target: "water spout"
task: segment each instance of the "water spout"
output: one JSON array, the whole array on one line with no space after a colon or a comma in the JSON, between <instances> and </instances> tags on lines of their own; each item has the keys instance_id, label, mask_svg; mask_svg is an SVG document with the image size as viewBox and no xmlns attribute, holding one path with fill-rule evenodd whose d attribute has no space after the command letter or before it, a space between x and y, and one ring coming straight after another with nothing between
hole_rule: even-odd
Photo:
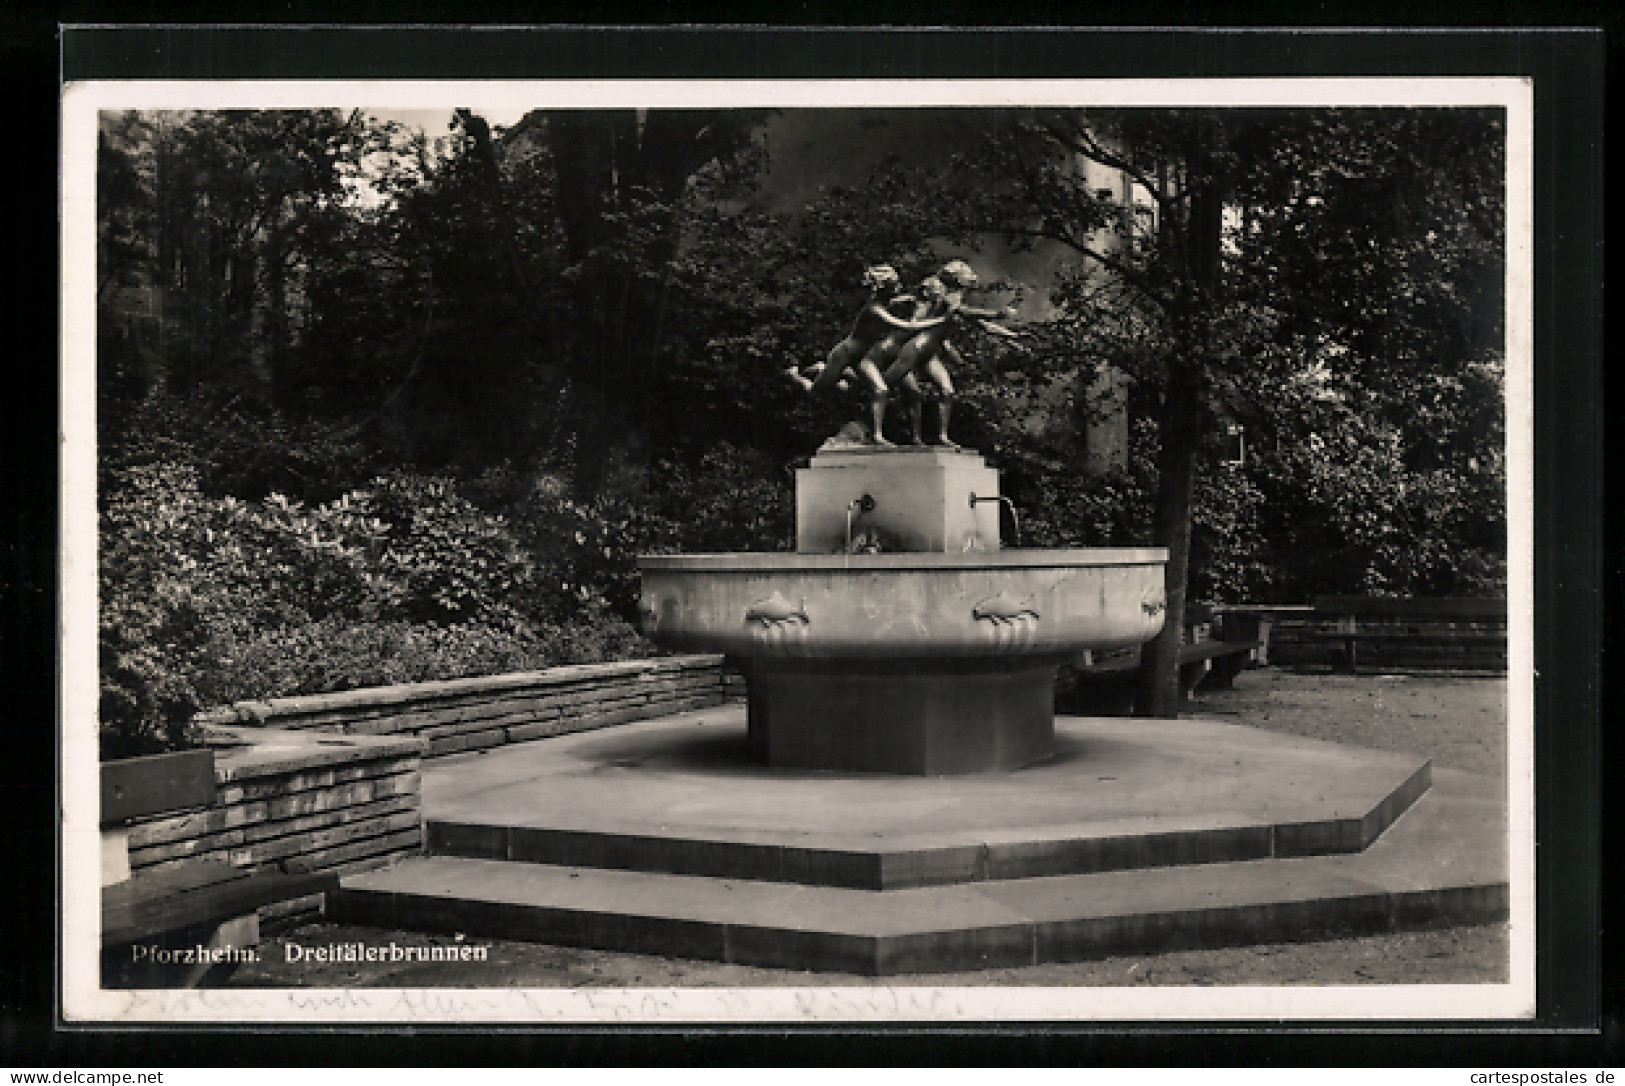
<instances>
[{"instance_id":1,"label":"water spout","mask_svg":"<svg viewBox=\"0 0 1625 1086\"><path fill-rule=\"evenodd\" d=\"M980 496L972 492L969 501L973 510L979 503L992 502L1001 502L1009 511L1011 516L1013 528L1013 546L1020 547L1020 535L1019 516L1013 503L1008 497L1001 495L992 495Z\"/></svg>"},{"instance_id":2,"label":"water spout","mask_svg":"<svg viewBox=\"0 0 1625 1086\"><path fill-rule=\"evenodd\" d=\"M843 553L851 553L852 547L852 527L855 511L870 512L875 508L876 503L872 495L866 493L848 503L846 514L845 548Z\"/></svg>"}]
</instances>

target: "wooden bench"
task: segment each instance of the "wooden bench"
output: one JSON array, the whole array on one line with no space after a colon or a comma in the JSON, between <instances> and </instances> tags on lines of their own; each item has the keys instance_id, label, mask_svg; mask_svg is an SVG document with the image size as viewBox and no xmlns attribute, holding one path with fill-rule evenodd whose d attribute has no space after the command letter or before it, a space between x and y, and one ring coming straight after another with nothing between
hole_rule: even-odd
<instances>
[{"instance_id":1,"label":"wooden bench","mask_svg":"<svg viewBox=\"0 0 1625 1086\"><path fill-rule=\"evenodd\" d=\"M1134 712L1136 690L1141 664L1141 650L1136 649L1097 657L1092 654L1071 664L1057 690L1057 710L1080 715L1125 715ZM1256 638L1210 638L1202 632L1212 627L1214 616L1210 608L1194 604L1187 613L1185 639L1179 649L1179 694L1182 701L1190 699L1198 688L1229 689L1236 675L1255 660L1264 643Z\"/></svg>"},{"instance_id":2,"label":"wooden bench","mask_svg":"<svg viewBox=\"0 0 1625 1086\"><path fill-rule=\"evenodd\" d=\"M1352 673L1362 665L1362 649L1366 665L1411 669L1506 670L1506 600L1488 598L1422 598L1326 596L1315 599L1309 626L1296 634L1305 643L1331 647L1334 666Z\"/></svg>"},{"instance_id":3,"label":"wooden bench","mask_svg":"<svg viewBox=\"0 0 1625 1086\"><path fill-rule=\"evenodd\" d=\"M338 890L338 878L332 873L289 873L235 867L220 860L202 859L158 871L129 874L126 856L121 867L118 853L124 846L122 828L129 820L207 807L215 797L214 752L204 749L102 764L103 881L101 911L101 949L103 988L159 987L194 987L212 973L225 971L256 956L259 934L257 909L265 905Z\"/></svg>"},{"instance_id":4,"label":"wooden bench","mask_svg":"<svg viewBox=\"0 0 1625 1086\"><path fill-rule=\"evenodd\" d=\"M1236 640L1220 639L1182 645L1180 649L1181 697L1189 697L1198 686L1211 689L1230 689L1236 676L1254 659L1254 653L1263 646L1259 640Z\"/></svg>"}]
</instances>

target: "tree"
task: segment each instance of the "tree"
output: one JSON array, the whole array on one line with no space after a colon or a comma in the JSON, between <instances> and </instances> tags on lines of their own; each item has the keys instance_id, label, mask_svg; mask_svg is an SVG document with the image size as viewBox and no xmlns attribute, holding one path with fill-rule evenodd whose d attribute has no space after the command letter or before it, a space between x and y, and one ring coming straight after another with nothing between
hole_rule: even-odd
<instances>
[{"instance_id":1,"label":"tree","mask_svg":"<svg viewBox=\"0 0 1625 1086\"><path fill-rule=\"evenodd\" d=\"M154 455L158 445L192 444L209 489L257 496L279 488L327 498L366 477L335 478L336 460L358 461L351 437L324 417L322 392L342 383L348 365L312 365L311 332L326 284L356 267L365 220L364 195L390 173L380 158L405 152L401 131L356 111L133 111L103 116L99 156L98 427L102 449L112 458Z\"/></svg>"},{"instance_id":2,"label":"tree","mask_svg":"<svg viewBox=\"0 0 1625 1086\"><path fill-rule=\"evenodd\" d=\"M1139 711L1162 717L1176 712L1178 651L1190 578L1192 514L1199 458L1225 408L1248 401L1256 378L1282 365L1329 365L1358 373L1375 387L1397 390L1422 371L1453 371L1499 352L1501 130L1497 114L1476 111L1040 111L1017 114L980 160L966 160L964 176L984 193L955 191L957 231L996 231L1017 242L1059 242L1090 270L1062 282L1055 299L1065 316L1093 321L1109 307L1119 313L1107 326L1122 338L1111 354L1155 391L1158 447L1153 540L1168 549L1165 625L1146 651ZM1102 169L1118 183L1099 185Z\"/></svg>"},{"instance_id":3,"label":"tree","mask_svg":"<svg viewBox=\"0 0 1625 1086\"><path fill-rule=\"evenodd\" d=\"M605 110L531 113L502 138L505 147L521 146L529 139L545 147L553 165L551 193L558 266L553 281L563 288L548 311L548 342L575 386L583 409L576 420L578 435L589 454L580 461L577 483L589 496L601 480L596 469L610 460L602 453L660 402L656 395L675 323L683 317L674 303L681 294L674 263L683 240L681 225L692 182L703 168L730 170L750 148L749 131L761 113L747 110Z\"/></svg>"},{"instance_id":4,"label":"tree","mask_svg":"<svg viewBox=\"0 0 1625 1086\"><path fill-rule=\"evenodd\" d=\"M126 282L139 283L155 292L167 337L154 377L183 387L205 381L228 381L271 395L277 383L277 369L292 341L310 259L332 245L333 233L346 217L347 179L358 173L360 160L368 151L368 126L358 112L299 110L128 114L104 131L104 171L124 181L101 202L106 238L116 242L120 233L111 224L135 216L150 228L144 245L124 247L124 256L137 258L140 268L109 260Z\"/></svg>"}]
</instances>

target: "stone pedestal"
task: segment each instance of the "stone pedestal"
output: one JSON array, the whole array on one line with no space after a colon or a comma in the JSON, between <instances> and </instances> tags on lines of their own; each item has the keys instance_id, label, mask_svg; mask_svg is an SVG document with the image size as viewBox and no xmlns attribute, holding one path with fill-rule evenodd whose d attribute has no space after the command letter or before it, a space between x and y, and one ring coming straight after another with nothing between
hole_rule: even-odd
<instances>
[{"instance_id":1,"label":"stone pedestal","mask_svg":"<svg viewBox=\"0 0 1625 1086\"><path fill-rule=\"evenodd\" d=\"M750 744L758 760L775 767L936 775L1015 769L1049 757L1054 747L1053 696L1056 666L1032 658L886 659L840 656L797 660L756 659L747 663ZM844 553L855 539L878 538L881 553L957 554L998 551L1000 543L999 475L974 451L924 447L826 446L797 475L797 551L804 554ZM927 609L924 598L903 612Z\"/></svg>"},{"instance_id":2,"label":"stone pedestal","mask_svg":"<svg viewBox=\"0 0 1625 1086\"><path fill-rule=\"evenodd\" d=\"M805 554L838 553L846 548L849 510L853 538L872 531L879 534L886 552L961 553L969 551L996 551L999 547L998 475L977 453L929 447L878 448L867 446L843 446L819 450L807 468L797 470L797 551ZM852 505L866 495L873 499L873 508L866 511ZM971 503L972 496L994 500Z\"/></svg>"},{"instance_id":3,"label":"stone pedestal","mask_svg":"<svg viewBox=\"0 0 1625 1086\"><path fill-rule=\"evenodd\" d=\"M1216 948L1503 920L1508 909L1504 780L1433 769L1422 756L1358 749L1216 721L1064 717L1056 721L1055 756L1018 772L958 777L759 769L747 759L745 710L731 706L506 747L503 757L438 760L424 769L426 855L351 878L328 905L333 922L505 938L786 969L883 976L1027 966L1183 948Z\"/></svg>"},{"instance_id":4,"label":"stone pedestal","mask_svg":"<svg viewBox=\"0 0 1625 1086\"><path fill-rule=\"evenodd\" d=\"M1057 666L1026 659L1016 661L831 659L803 661L751 661L747 673L749 695L748 736L755 759L773 767L936 776L1019 769L1051 757L1054 746L1053 700Z\"/></svg>"}]
</instances>

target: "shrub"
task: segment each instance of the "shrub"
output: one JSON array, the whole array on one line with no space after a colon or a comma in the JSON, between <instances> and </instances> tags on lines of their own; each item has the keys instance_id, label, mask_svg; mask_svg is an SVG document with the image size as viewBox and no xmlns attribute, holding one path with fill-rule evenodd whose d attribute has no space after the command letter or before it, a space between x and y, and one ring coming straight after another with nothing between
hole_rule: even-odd
<instances>
[{"instance_id":1,"label":"shrub","mask_svg":"<svg viewBox=\"0 0 1625 1086\"><path fill-rule=\"evenodd\" d=\"M243 641L225 638L215 645L214 665L200 681L204 700L211 704L345 690L353 688L486 675L648 655L651 649L632 627L612 616L599 612L569 626L517 624L506 629L476 623L449 625L400 621L357 623L334 617L259 633Z\"/></svg>"},{"instance_id":2,"label":"shrub","mask_svg":"<svg viewBox=\"0 0 1625 1086\"><path fill-rule=\"evenodd\" d=\"M398 582L405 591L399 605L402 616L413 621L443 623L506 620L518 600L533 587L534 569L503 517L485 513L458 494L451 479L394 472L375 479L360 505L378 518L386 536L380 561L383 575Z\"/></svg>"},{"instance_id":3,"label":"shrub","mask_svg":"<svg viewBox=\"0 0 1625 1086\"><path fill-rule=\"evenodd\" d=\"M217 390L201 388L183 396L156 392L134 402L104 402L98 412L101 463L109 472L160 461L194 468L202 492L217 496L229 494L253 501L276 492L304 501L329 501L370 477L369 465L374 459L358 435L360 427L310 418L292 418L275 408Z\"/></svg>"},{"instance_id":4,"label":"shrub","mask_svg":"<svg viewBox=\"0 0 1625 1086\"><path fill-rule=\"evenodd\" d=\"M124 487L109 496L100 518L99 713L104 756L130 756L187 746L189 723L200 703L187 664L200 650L209 616L219 609L219 601L210 598L209 586L189 583L208 541L203 500L197 490L195 469L163 462L124 472Z\"/></svg>"},{"instance_id":5,"label":"shrub","mask_svg":"<svg viewBox=\"0 0 1625 1086\"><path fill-rule=\"evenodd\" d=\"M1012 464L1000 483L1021 510L1021 547L1088 547L1149 545L1156 475L1153 464L1155 424L1137 419L1130 433L1130 451L1124 468L1097 473L1079 469L1084 456L1082 447L1056 449L1047 455L1026 453L1018 446L1007 450L1006 460Z\"/></svg>"},{"instance_id":6,"label":"shrub","mask_svg":"<svg viewBox=\"0 0 1625 1086\"><path fill-rule=\"evenodd\" d=\"M761 454L720 443L693 465L670 461L657 464L653 470L617 472L601 492L587 501L571 497L568 479L562 474L539 473L513 507L515 530L534 560L536 595L544 619L561 623L585 608L606 607L629 622L635 620L640 588L637 558L640 554L783 550L793 545L793 501L782 471Z\"/></svg>"},{"instance_id":7,"label":"shrub","mask_svg":"<svg viewBox=\"0 0 1625 1086\"><path fill-rule=\"evenodd\" d=\"M1263 497L1261 521L1278 575L1276 598L1302 600L1323 593L1418 595L1492 594L1505 591L1505 514L1504 475L1499 455L1452 460L1421 471L1406 465L1407 446L1399 427L1347 412L1322 427L1263 456L1249 470Z\"/></svg>"},{"instance_id":8,"label":"shrub","mask_svg":"<svg viewBox=\"0 0 1625 1086\"><path fill-rule=\"evenodd\" d=\"M98 710L101 757L105 759L133 757L190 747L194 740L190 722L203 703L189 680L156 644L132 639L104 628L99 651L99 697Z\"/></svg>"},{"instance_id":9,"label":"shrub","mask_svg":"<svg viewBox=\"0 0 1625 1086\"><path fill-rule=\"evenodd\" d=\"M534 565L508 523L461 498L450 480L396 473L375 479L372 485L311 508L276 493L256 502L205 496L193 465L164 458L111 470L105 475L100 532L100 720L104 756L123 756L184 746L192 717L201 708L235 700L332 691L379 683L438 679L634 656L650 651L631 626L590 593L545 621L536 611Z\"/></svg>"},{"instance_id":10,"label":"shrub","mask_svg":"<svg viewBox=\"0 0 1625 1086\"><path fill-rule=\"evenodd\" d=\"M1229 463L1213 463L1199 469L1193 504L1190 576L1190 596L1196 600L1231 603L1272 599L1279 579L1279 568L1270 559L1263 528L1264 494L1243 467Z\"/></svg>"},{"instance_id":11,"label":"shrub","mask_svg":"<svg viewBox=\"0 0 1625 1086\"><path fill-rule=\"evenodd\" d=\"M521 536L536 565L536 608L542 621L561 622L583 609L606 609L629 621L635 616L639 585L636 556L657 546L648 541L665 537L664 528L631 498L611 492L585 502L569 497L558 479L544 476L516 516Z\"/></svg>"}]
</instances>

